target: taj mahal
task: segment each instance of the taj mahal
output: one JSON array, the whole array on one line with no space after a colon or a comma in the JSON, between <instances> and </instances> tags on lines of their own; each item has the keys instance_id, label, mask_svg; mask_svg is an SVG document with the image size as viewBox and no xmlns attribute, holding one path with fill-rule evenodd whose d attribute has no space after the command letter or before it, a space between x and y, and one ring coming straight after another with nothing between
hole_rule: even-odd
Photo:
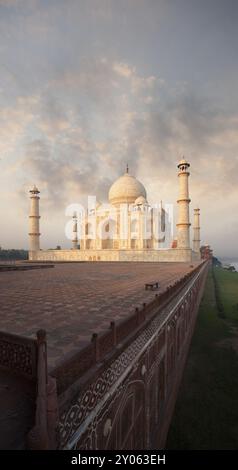
<instances>
[{"instance_id":1,"label":"taj mahal","mask_svg":"<svg viewBox=\"0 0 238 470\"><path fill-rule=\"evenodd\" d=\"M192 246L190 245L189 182L189 170L190 164L183 158L178 165L178 217L176 225L177 233L176 239L168 239L172 223L169 214L162 206L162 202L159 206L152 205L148 202L146 189L138 179L130 174L128 166L124 175L120 176L110 187L108 195L108 203L104 204L95 201L94 205L79 213L74 212L72 216L72 249L40 250L40 225L39 190L35 185L30 191L29 238L29 261L113 261L190 262L200 260L200 212L199 208L194 209L193 224L193 235Z\"/></svg>"}]
</instances>

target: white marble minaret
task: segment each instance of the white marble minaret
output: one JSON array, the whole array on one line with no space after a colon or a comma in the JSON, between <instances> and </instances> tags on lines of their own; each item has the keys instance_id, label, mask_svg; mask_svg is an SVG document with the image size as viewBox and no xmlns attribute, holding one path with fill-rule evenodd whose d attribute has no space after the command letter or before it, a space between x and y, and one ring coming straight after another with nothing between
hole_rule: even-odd
<instances>
[{"instance_id":1,"label":"white marble minaret","mask_svg":"<svg viewBox=\"0 0 238 470\"><path fill-rule=\"evenodd\" d=\"M36 251L40 250L40 235L39 222L40 218L39 211L39 202L40 198L39 196L40 192L36 186L34 185L33 189L30 190L30 204L29 225L29 251Z\"/></svg>"},{"instance_id":2,"label":"white marble minaret","mask_svg":"<svg viewBox=\"0 0 238 470\"><path fill-rule=\"evenodd\" d=\"M188 179L190 174L188 170L190 164L186 160L182 159L178 165L179 173L178 171L179 185L179 196L177 201L178 205L178 212L177 233L178 245L177 243L178 248L189 249L190 247L190 237L189 230L190 232L189 210L189 202L190 204Z\"/></svg>"},{"instance_id":3,"label":"white marble minaret","mask_svg":"<svg viewBox=\"0 0 238 470\"><path fill-rule=\"evenodd\" d=\"M78 249L78 243L77 226L77 217L76 213L74 213L73 218L73 237L72 239L73 249Z\"/></svg>"},{"instance_id":4,"label":"white marble minaret","mask_svg":"<svg viewBox=\"0 0 238 470\"><path fill-rule=\"evenodd\" d=\"M200 210L199 208L195 208L194 211L194 217L193 232L194 236L193 237L193 251L197 253L200 253Z\"/></svg>"}]
</instances>

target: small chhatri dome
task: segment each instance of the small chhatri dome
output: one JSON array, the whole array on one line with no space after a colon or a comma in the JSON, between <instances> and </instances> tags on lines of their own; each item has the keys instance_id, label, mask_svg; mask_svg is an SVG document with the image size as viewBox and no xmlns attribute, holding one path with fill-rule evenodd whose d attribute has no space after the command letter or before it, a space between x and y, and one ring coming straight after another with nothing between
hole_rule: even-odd
<instances>
[{"instance_id":1,"label":"small chhatri dome","mask_svg":"<svg viewBox=\"0 0 238 470\"><path fill-rule=\"evenodd\" d=\"M109 191L109 196L108 196L110 204L116 205L125 204L125 203L130 204L134 204L137 199L142 196L146 201L146 191L142 183L135 178L135 177L130 175L128 171L128 166L126 172L123 176L122 176L117 179L112 185Z\"/></svg>"},{"instance_id":2,"label":"small chhatri dome","mask_svg":"<svg viewBox=\"0 0 238 470\"><path fill-rule=\"evenodd\" d=\"M179 168L183 166L188 167L186 168L190 167L190 165L184 157L180 160L180 161L177 166Z\"/></svg>"},{"instance_id":3,"label":"small chhatri dome","mask_svg":"<svg viewBox=\"0 0 238 470\"><path fill-rule=\"evenodd\" d=\"M135 201L135 203L136 205L147 204L147 201L145 197L141 196L139 196Z\"/></svg>"}]
</instances>

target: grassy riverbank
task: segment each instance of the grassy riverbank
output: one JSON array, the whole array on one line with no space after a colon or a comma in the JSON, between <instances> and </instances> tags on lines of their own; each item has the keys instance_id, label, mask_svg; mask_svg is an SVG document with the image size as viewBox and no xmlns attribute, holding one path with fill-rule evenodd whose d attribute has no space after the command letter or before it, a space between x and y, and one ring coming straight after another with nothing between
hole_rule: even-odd
<instances>
[{"instance_id":1,"label":"grassy riverbank","mask_svg":"<svg viewBox=\"0 0 238 470\"><path fill-rule=\"evenodd\" d=\"M215 267L214 272L218 293L218 300L214 287L214 279L210 270L208 277L203 298L201 303L197 322L192 342L169 433L166 448L171 449L238 449L238 318L238 273L229 272ZM220 306L216 302L222 302L224 317L220 316Z\"/></svg>"}]
</instances>

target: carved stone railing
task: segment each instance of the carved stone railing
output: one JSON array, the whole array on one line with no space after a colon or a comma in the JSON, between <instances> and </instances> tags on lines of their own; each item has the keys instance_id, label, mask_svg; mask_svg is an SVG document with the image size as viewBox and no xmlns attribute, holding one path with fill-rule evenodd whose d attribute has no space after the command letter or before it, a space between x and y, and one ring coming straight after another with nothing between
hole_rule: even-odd
<instances>
[{"instance_id":1,"label":"carved stone railing","mask_svg":"<svg viewBox=\"0 0 238 470\"><path fill-rule=\"evenodd\" d=\"M36 394L35 401L36 405L35 418L35 424L27 438L27 447L31 449L51 449L56 448L56 430L58 415L56 384L55 379L49 376L47 370L47 353L46 332L43 330L38 330L36 339L16 335L4 332L0 332L0 369L6 373L15 374L16 378L23 378L27 381L35 382L36 386Z\"/></svg>"},{"instance_id":2,"label":"carved stone railing","mask_svg":"<svg viewBox=\"0 0 238 470\"><path fill-rule=\"evenodd\" d=\"M68 387L62 387L59 398L59 447L70 449L117 449L156 448L163 446L176 397L178 388L192 335L207 273L207 263L203 263L159 296L149 305L145 306L117 327L114 323L111 324L109 334L103 338L111 338L105 346L102 337L94 335L92 344L90 348L93 352L92 366L88 373L79 375L74 383ZM139 414L131 417L127 404L128 396L135 401L131 409L138 410ZM131 427L128 432L130 442L123 441L127 426ZM73 373L68 379L76 376L78 363L74 363Z\"/></svg>"},{"instance_id":3,"label":"carved stone railing","mask_svg":"<svg viewBox=\"0 0 238 470\"><path fill-rule=\"evenodd\" d=\"M126 318L117 323L111 322L108 329L109 330L102 334L93 333L91 342L88 346L77 353L73 353L68 355L61 364L57 366L51 371L51 375L55 377L57 381L57 385L58 393L62 393L65 390L77 380L86 372L91 368L105 359L112 353L115 348L125 340L129 340L131 335L137 334L142 326L144 328L145 321L149 321L153 316L154 312L162 311L166 305L170 302L196 274L201 268L201 264L195 268L191 265L191 271L178 280L171 283L165 290L155 294L154 300L147 304L145 303L141 306L135 308L135 312Z\"/></svg>"},{"instance_id":4,"label":"carved stone railing","mask_svg":"<svg viewBox=\"0 0 238 470\"><path fill-rule=\"evenodd\" d=\"M0 366L2 369L9 370L13 372L18 373L28 379L32 380L36 379L37 373L37 343L35 339L28 338L0 331Z\"/></svg>"},{"instance_id":5,"label":"carved stone railing","mask_svg":"<svg viewBox=\"0 0 238 470\"><path fill-rule=\"evenodd\" d=\"M155 295L154 300L148 304L136 309L133 314L117 324L112 321L107 332L101 335L94 334L91 343L77 354L66 360L49 375L47 371L47 346L45 331L39 330L36 340L0 332L0 367L5 370L11 370L37 383L35 425L28 435L28 448L33 449L52 449L56 448L83 449L157 448L163 445L187 354L206 277L208 263L203 262L179 280L173 283L160 293ZM127 399L135 400L131 409L136 410L131 419ZM56 443L56 432L60 438ZM58 399L56 389L56 378L58 389ZM130 442L126 441L128 434ZM157 437L155 443L153 435Z\"/></svg>"},{"instance_id":6,"label":"carved stone railing","mask_svg":"<svg viewBox=\"0 0 238 470\"><path fill-rule=\"evenodd\" d=\"M37 333L37 347L38 351L37 370L37 393L36 404L35 425L30 432L28 436L28 448L35 450L54 449L57 447L56 438L56 430L58 419L58 406L57 397L56 380L48 375L47 366L47 349L46 334L45 330L39 330Z\"/></svg>"}]
</instances>

